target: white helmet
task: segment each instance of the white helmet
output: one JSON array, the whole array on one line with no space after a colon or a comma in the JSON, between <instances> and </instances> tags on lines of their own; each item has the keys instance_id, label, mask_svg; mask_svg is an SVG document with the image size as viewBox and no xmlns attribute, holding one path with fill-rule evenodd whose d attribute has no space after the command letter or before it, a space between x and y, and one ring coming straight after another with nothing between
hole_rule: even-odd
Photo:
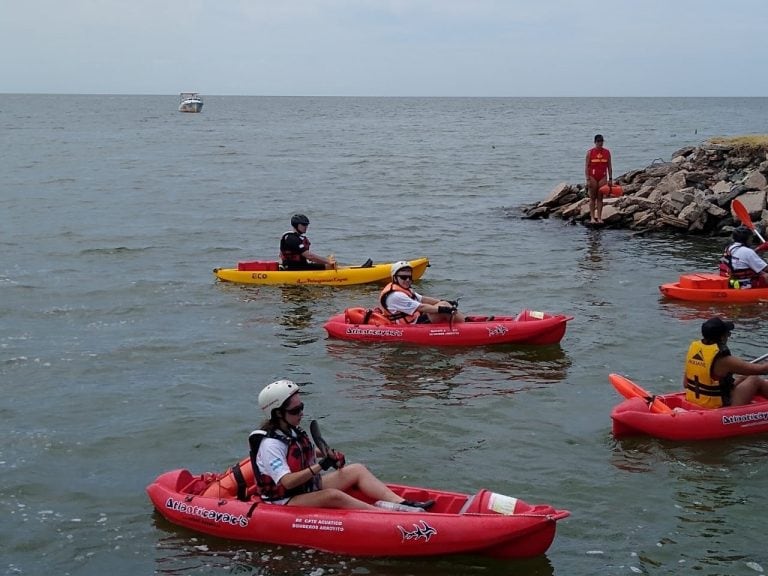
<instances>
[{"instance_id":1,"label":"white helmet","mask_svg":"<svg viewBox=\"0 0 768 576\"><path fill-rule=\"evenodd\" d=\"M260 408L270 415L272 410L281 407L286 400L299 391L299 387L292 380L282 379L271 383L264 388L259 394L258 401Z\"/></svg>"},{"instance_id":2,"label":"white helmet","mask_svg":"<svg viewBox=\"0 0 768 576\"><path fill-rule=\"evenodd\" d=\"M408 268L412 269L412 267L408 261L399 261L391 264L391 277L394 277L401 269Z\"/></svg>"}]
</instances>

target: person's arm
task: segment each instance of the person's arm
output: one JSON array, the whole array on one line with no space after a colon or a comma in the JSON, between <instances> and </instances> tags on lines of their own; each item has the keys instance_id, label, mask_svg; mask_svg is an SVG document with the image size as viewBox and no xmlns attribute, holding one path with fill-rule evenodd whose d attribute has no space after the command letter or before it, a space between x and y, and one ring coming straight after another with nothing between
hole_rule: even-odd
<instances>
[{"instance_id":1,"label":"person's arm","mask_svg":"<svg viewBox=\"0 0 768 576\"><path fill-rule=\"evenodd\" d=\"M761 375L768 374L768 363L752 363L734 356L727 356L716 360L712 370L714 375L720 378L730 373L741 375Z\"/></svg>"},{"instance_id":2,"label":"person's arm","mask_svg":"<svg viewBox=\"0 0 768 576\"><path fill-rule=\"evenodd\" d=\"M751 270L758 274L765 274L768 270L768 263L764 260L752 249L744 246L741 251L746 254L745 262Z\"/></svg>"},{"instance_id":3,"label":"person's arm","mask_svg":"<svg viewBox=\"0 0 768 576\"><path fill-rule=\"evenodd\" d=\"M309 482L314 476L320 474L322 470L321 463L313 463L313 464L296 472L293 472L283 475L278 482L288 490Z\"/></svg>"},{"instance_id":4,"label":"person's arm","mask_svg":"<svg viewBox=\"0 0 768 576\"><path fill-rule=\"evenodd\" d=\"M259 448L257 459L257 463L260 469L272 478L274 482L282 484L287 490L305 483L309 481L320 466L316 463L304 469L294 472L291 471L286 460L287 447L278 440L268 438L263 440ZM276 461L279 461L277 465L272 464Z\"/></svg>"},{"instance_id":5,"label":"person's arm","mask_svg":"<svg viewBox=\"0 0 768 576\"><path fill-rule=\"evenodd\" d=\"M302 256L311 262L321 263L327 266L333 266L335 263L335 261L328 258L323 257L312 252L307 250L302 253Z\"/></svg>"},{"instance_id":6,"label":"person's arm","mask_svg":"<svg viewBox=\"0 0 768 576\"><path fill-rule=\"evenodd\" d=\"M585 161L585 180L588 184L589 180L590 174L589 175L590 159L590 153L591 152L587 151Z\"/></svg>"},{"instance_id":7,"label":"person's arm","mask_svg":"<svg viewBox=\"0 0 768 576\"><path fill-rule=\"evenodd\" d=\"M425 304L432 305L436 304L441 301L435 298L426 296L422 296L421 300L422 304Z\"/></svg>"},{"instance_id":8,"label":"person's arm","mask_svg":"<svg viewBox=\"0 0 768 576\"><path fill-rule=\"evenodd\" d=\"M612 186L613 179L612 172L612 158L609 152L608 159L607 167L608 171L608 184Z\"/></svg>"},{"instance_id":9,"label":"person's arm","mask_svg":"<svg viewBox=\"0 0 768 576\"><path fill-rule=\"evenodd\" d=\"M425 296L422 296L421 305L416 309L420 312L429 313L441 313L443 312L439 309L444 307L453 308L452 304L447 301Z\"/></svg>"}]
</instances>

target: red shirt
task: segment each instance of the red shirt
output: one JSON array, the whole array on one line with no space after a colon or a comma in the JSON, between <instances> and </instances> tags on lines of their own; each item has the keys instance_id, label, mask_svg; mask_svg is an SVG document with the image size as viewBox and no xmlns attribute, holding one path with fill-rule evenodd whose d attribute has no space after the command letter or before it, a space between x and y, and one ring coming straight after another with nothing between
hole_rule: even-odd
<instances>
[{"instance_id":1,"label":"red shirt","mask_svg":"<svg viewBox=\"0 0 768 576\"><path fill-rule=\"evenodd\" d=\"M611 160L610 151L606 148L593 147L589 152L588 174L599 182L601 180L606 177L608 170L608 166Z\"/></svg>"}]
</instances>

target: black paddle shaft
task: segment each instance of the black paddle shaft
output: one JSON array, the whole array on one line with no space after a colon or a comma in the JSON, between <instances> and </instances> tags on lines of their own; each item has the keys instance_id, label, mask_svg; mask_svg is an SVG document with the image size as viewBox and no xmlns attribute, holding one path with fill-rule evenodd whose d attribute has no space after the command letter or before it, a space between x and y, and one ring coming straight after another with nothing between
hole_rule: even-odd
<instances>
[{"instance_id":1,"label":"black paddle shaft","mask_svg":"<svg viewBox=\"0 0 768 576\"><path fill-rule=\"evenodd\" d=\"M330 449L328 445L322 436L320 431L318 422L316 420L312 420L310 424L310 432L317 448L324 457L330 453Z\"/></svg>"}]
</instances>

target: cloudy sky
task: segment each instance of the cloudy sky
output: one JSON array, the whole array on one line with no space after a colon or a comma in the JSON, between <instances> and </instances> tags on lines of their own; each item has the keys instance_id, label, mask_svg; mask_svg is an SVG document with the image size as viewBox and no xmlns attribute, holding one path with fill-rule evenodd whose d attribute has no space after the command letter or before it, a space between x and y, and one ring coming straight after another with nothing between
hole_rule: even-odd
<instances>
[{"instance_id":1,"label":"cloudy sky","mask_svg":"<svg viewBox=\"0 0 768 576\"><path fill-rule=\"evenodd\" d=\"M768 96L768 2L764 0L614 0L607 2L555 0L0 0L0 93L174 94L188 89L211 95L511 96Z\"/></svg>"}]
</instances>

